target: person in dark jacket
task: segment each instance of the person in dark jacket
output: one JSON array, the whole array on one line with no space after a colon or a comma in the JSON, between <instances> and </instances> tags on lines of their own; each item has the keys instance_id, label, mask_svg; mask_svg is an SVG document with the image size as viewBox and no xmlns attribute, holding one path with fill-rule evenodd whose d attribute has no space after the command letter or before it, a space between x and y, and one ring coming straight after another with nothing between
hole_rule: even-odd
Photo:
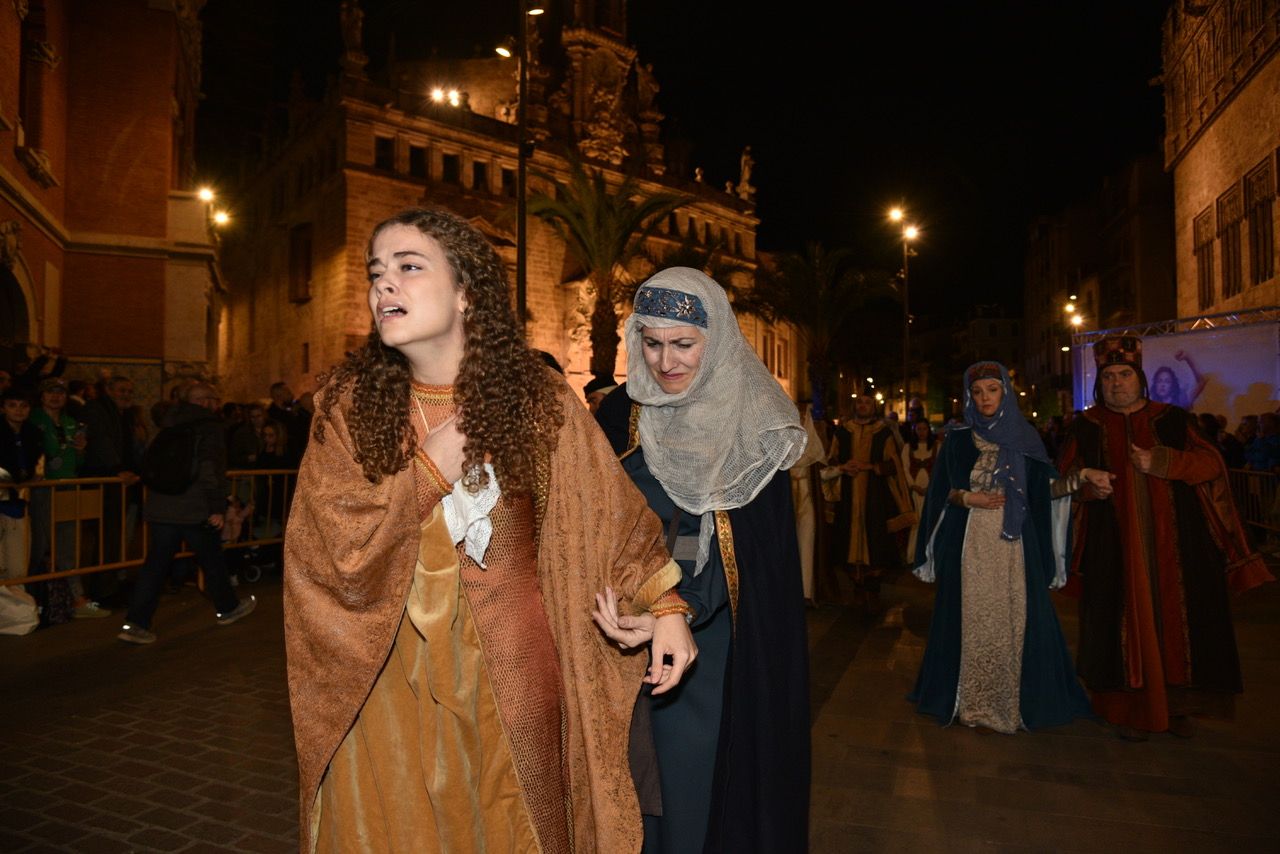
<instances>
[{"instance_id":1,"label":"person in dark jacket","mask_svg":"<svg viewBox=\"0 0 1280 854\"><path fill-rule=\"evenodd\" d=\"M226 446L222 424L217 414L220 401L216 389L205 383L195 383L186 390L185 399L166 414L164 428L179 427L191 431L194 436L194 454L198 462L196 479L180 494L167 494L151 489L145 510L150 534L148 554L133 592L127 619L117 639L132 644L149 644L157 639L151 628L152 621L170 565L182 541L186 542L205 572L206 588L215 605L218 625L229 625L248 615L256 606L255 596L239 600L231 584L219 534L224 522L228 491Z\"/></svg>"},{"instance_id":2,"label":"person in dark jacket","mask_svg":"<svg viewBox=\"0 0 1280 854\"><path fill-rule=\"evenodd\" d=\"M80 474L85 477L119 477L125 488L134 487L139 482L130 426L126 424L125 411L132 406L134 385L128 377L116 375L102 383L102 393L84 406L81 418L86 425L88 441ZM137 502L136 491L130 492L114 484L106 484L102 489L102 520L100 527L102 563L111 563L125 560L125 546L121 538L122 521L131 506ZM97 598L102 599L114 592L104 588L96 591Z\"/></svg>"},{"instance_id":3,"label":"person in dark jacket","mask_svg":"<svg viewBox=\"0 0 1280 854\"><path fill-rule=\"evenodd\" d=\"M3 410L0 416L0 578L18 577L26 574L26 537L25 530L26 502L19 498L18 491L13 485L32 479L43 452L43 441L40 429L28 421L31 410L30 398L22 388L13 385L0 393Z\"/></svg>"},{"instance_id":4,"label":"person in dark jacket","mask_svg":"<svg viewBox=\"0 0 1280 854\"><path fill-rule=\"evenodd\" d=\"M266 416L283 424L287 430L289 445L300 455L305 449L309 440L311 414L294 398L292 390L284 382L276 382L269 388L272 402L266 411Z\"/></svg>"}]
</instances>

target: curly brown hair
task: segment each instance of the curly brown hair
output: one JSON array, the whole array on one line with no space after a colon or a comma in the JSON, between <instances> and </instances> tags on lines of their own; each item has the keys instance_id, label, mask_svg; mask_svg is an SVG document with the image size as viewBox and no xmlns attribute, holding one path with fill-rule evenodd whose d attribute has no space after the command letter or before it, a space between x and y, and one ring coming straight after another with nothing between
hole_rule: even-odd
<instances>
[{"instance_id":1,"label":"curly brown hair","mask_svg":"<svg viewBox=\"0 0 1280 854\"><path fill-rule=\"evenodd\" d=\"M385 228L396 225L412 226L439 244L467 301L462 320L466 341L454 388L459 430L465 435L465 483L475 490L488 481L482 465L488 457L505 492L529 492L534 486L535 461L549 455L564 419L558 389L558 381L525 342L512 309L505 267L491 244L469 223L448 211L410 208L376 225L365 256L371 255L372 241ZM383 344L375 327L361 349L348 353L344 361L318 380L327 390L319 402L314 437L323 442L324 424L341 397L350 392L351 404L345 415L355 449L355 460L373 484L408 467L416 441L409 410L411 372L407 359L397 350Z\"/></svg>"}]
</instances>

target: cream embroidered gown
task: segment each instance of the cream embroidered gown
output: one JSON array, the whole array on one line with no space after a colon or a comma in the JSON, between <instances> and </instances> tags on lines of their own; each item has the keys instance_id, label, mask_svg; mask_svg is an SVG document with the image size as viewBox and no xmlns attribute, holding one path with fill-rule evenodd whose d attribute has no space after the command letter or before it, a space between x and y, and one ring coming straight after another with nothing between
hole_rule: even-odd
<instances>
[{"instance_id":1,"label":"cream embroidered gown","mask_svg":"<svg viewBox=\"0 0 1280 854\"><path fill-rule=\"evenodd\" d=\"M961 612L962 640L956 718L969 726L985 726L1000 732L1011 733L1024 726L1018 709L1026 610L1024 543L1002 539L1003 509L971 508L961 562ZM980 455L971 473L970 489L976 492L999 493L994 477L999 446L973 436Z\"/></svg>"}]
</instances>

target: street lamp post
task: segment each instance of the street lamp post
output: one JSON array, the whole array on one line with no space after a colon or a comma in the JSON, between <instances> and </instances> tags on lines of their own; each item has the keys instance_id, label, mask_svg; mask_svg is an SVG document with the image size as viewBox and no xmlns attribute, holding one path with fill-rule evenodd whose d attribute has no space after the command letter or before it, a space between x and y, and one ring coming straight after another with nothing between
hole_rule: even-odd
<instances>
[{"instance_id":1,"label":"street lamp post","mask_svg":"<svg viewBox=\"0 0 1280 854\"><path fill-rule=\"evenodd\" d=\"M903 284L902 298L903 306L903 353L902 357L903 371L903 417L905 421L909 405L910 391L909 347L910 338L909 285L909 270L910 242L918 238L919 230L915 225L908 224L903 227L901 234L903 258L902 262ZM905 213L902 208L894 207L888 213L889 220L895 224L902 223L905 218Z\"/></svg>"},{"instance_id":2,"label":"street lamp post","mask_svg":"<svg viewBox=\"0 0 1280 854\"><path fill-rule=\"evenodd\" d=\"M527 317L527 167L530 146L527 137L527 118L529 47L529 18L541 15L546 11L538 0L519 0L520 18L515 44L515 53L517 60L517 163L516 186L517 245L516 250L516 306L518 321L523 332ZM509 41L506 47L501 46L496 50L501 56L510 57Z\"/></svg>"}]
</instances>

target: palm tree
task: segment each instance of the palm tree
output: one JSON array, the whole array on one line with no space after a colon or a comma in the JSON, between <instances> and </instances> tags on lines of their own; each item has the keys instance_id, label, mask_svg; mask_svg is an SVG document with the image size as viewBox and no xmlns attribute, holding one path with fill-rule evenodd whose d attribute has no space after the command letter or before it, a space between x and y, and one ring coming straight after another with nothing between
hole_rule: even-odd
<instances>
[{"instance_id":1,"label":"palm tree","mask_svg":"<svg viewBox=\"0 0 1280 854\"><path fill-rule=\"evenodd\" d=\"M600 375L612 375L617 356L619 307L631 297L622 276L628 263L639 254L644 241L667 215L690 201L690 196L672 193L643 194L636 180L628 176L611 192L601 169L589 170L578 161L572 160L568 184L556 182L555 196L535 192L528 201L528 212L548 223L564 241L572 254L585 270L595 297L591 318L591 372Z\"/></svg>"},{"instance_id":2,"label":"palm tree","mask_svg":"<svg viewBox=\"0 0 1280 854\"><path fill-rule=\"evenodd\" d=\"M863 272L852 268L853 253L846 249L827 251L819 243L808 243L802 253L784 253L771 264L762 266L757 272L755 286L735 299L735 309L773 323L786 321L797 328L804 346L816 417L820 418L827 395L828 382L840 341L851 335L858 313L874 300L890 296L892 291L888 278L879 274Z\"/></svg>"}]
</instances>

